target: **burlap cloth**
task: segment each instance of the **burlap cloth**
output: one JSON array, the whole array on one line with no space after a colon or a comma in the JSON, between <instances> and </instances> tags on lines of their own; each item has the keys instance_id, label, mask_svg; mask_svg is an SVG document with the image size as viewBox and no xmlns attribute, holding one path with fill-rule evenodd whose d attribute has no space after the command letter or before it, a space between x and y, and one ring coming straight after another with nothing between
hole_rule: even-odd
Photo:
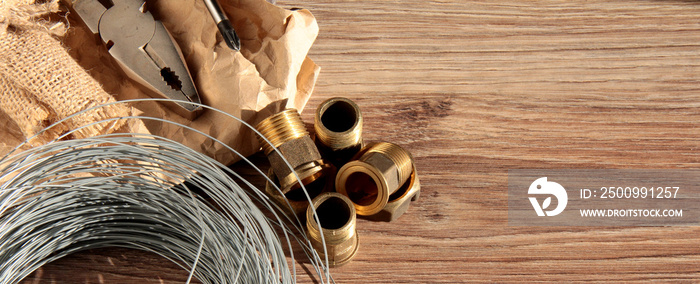
<instances>
[{"instance_id":1,"label":"burlap cloth","mask_svg":"<svg viewBox=\"0 0 700 284\"><path fill-rule=\"evenodd\" d=\"M34 6L31 1L5 0L0 10L0 106L5 114L0 118L3 148L6 151L21 141L34 137L27 146L34 146L52 140L69 131L107 118L130 115L134 111L126 105L107 106L83 113L43 132L44 128L72 114L103 104L115 101L113 97L106 93L94 79L74 61L55 38L65 33L65 26L61 23L53 23L41 19L49 13L58 9L58 3L54 1ZM138 125L138 121L121 120L84 127L73 133L71 137L86 137L115 131L125 126L128 122L130 126Z\"/></svg>"},{"instance_id":2,"label":"burlap cloth","mask_svg":"<svg viewBox=\"0 0 700 284\"><path fill-rule=\"evenodd\" d=\"M21 141L37 134L30 145L45 143L72 129L107 118L141 114L187 125L213 136L247 156L260 148L252 132L233 119L214 111L206 111L193 121L182 118L157 102L147 102L130 105L120 104L87 112L63 123L49 131L39 132L45 127L76 112L116 100L150 97L142 88L124 75L97 37L90 33L77 16L69 12L66 3L55 1L12 0L0 0L0 82L0 109L0 134L3 153ZM243 42L241 52L231 51L223 41L203 2L194 0L148 0L149 9L167 28L181 49L203 103L221 110L254 124L269 115L287 107L303 109L313 89L320 68L306 56L318 32L318 27L313 16L306 10L289 11L260 0L219 0ZM143 121L125 120L97 125L76 132L72 137L83 137L112 132L148 132L173 139L229 165L239 158L222 146L194 132L172 124L144 119Z\"/></svg>"}]
</instances>

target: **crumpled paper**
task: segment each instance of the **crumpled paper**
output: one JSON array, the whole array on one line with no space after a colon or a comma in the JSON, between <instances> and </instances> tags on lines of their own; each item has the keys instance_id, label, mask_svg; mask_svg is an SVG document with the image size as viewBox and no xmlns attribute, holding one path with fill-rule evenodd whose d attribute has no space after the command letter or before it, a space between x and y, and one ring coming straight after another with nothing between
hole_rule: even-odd
<instances>
[{"instance_id":1,"label":"crumpled paper","mask_svg":"<svg viewBox=\"0 0 700 284\"><path fill-rule=\"evenodd\" d=\"M314 17L308 10L286 10L262 0L219 0L221 5L241 39L242 47L239 53L227 47L203 1L189 0L147 1L149 10L155 18L161 20L181 49L203 103L240 118L253 126L264 118L285 108L303 109L311 94L320 69L307 55L310 48L318 33L318 26ZM76 15L69 13L68 18L71 26L64 42L72 56L100 83L106 91L121 100L151 97L140 86L126 77L101 43L87 28ZM191 121L176 114L158 102L141 102L133 105L146 116L157 117L189 126L208 134L237 150L244 156L257 152L259 148L256 136L248 127L225 115L211 110L206 110L198 117ZM199 134L176 125L152 120L143 120L151 133L178 141L225 164L231 164L241 158L224 146Z\"/></svg>"}]
</instances>

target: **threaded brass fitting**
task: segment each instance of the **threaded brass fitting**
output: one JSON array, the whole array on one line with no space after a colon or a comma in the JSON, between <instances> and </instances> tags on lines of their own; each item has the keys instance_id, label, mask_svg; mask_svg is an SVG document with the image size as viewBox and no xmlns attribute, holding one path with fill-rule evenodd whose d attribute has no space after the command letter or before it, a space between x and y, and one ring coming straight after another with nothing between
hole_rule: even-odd
<instances>
[{"instance_id":1,"label":"threaded brass fitting","mask_svg":"<svg viewBox=\"0 0 700 284\"><path fill-rule=\"evenodd\" d=\"M352 203L347 197L335 192L327 192L320 195L315 198L312 203L316 210L320 223L320 230L317 222L313 216L313 212L310 205L306 212L306 219L307 233L312 245L322 259L324 258L324 248L320 238L322 233L326 244L325 248L328 256L329 264L331 267L343 265L351 260L357 253L359 246L359 240L356 230L356 220L355 209Z\"/></svg>"},{"instance_id":2,"label":"threaded brass fitting","mask_svg":"<svg viewBox=\"0 0 700 284\"><path fill-rule=\"evenodd\" d=\"M413 171L407 181L394 193L390 195L387 205L379 212L366 218L370 220L391 222L397 219L406 212L409 207L411 202L418 200L420 193L420 182L414 165Z\"/></svg>"},{"instance_id":3,"label":"threaded brass fitting","mask_svg":"<svg viewBox=\"0 0 700 284\"><path fill-rule=\"evenodd\" d=\"M261 145L270 162L272 168L279 181L282 192L286 194L290 191L300 187L299 182L305 185L309 184L324 175L323 168L324 163L318 150L311 139L299 114L296 109L288 109L269 117L259 123L256 128L262 135L270 141L272 145L268 144L261 136L259 139ZM284 161L285 158L291 164L292 170ZM299 180L295 177L295 172L299 176ZM280 152L274 151L275 146Z\"/></svg>"},{"instance_id":4,"label":"threaded brass fitting","mask_svg":"<svg viewBox=\"0 0 700 284\"><path fill-rule=\"evenodd\" d=\"M296 215L301 221L305 220L305 215L309 202L301 187L291 190L285 194L281 194L275 187L276 184L279 188L279 182L272 169L270 169L267 176L271 181L266 182L265 190L266 194L272 198L290 217ZM309 196L312 200L321 193L326 192L334 191L334 178L336 169L333 165L325 164L322 167L323 175L317 179L310 183L305 185L305 187Z\"/></svg>"},{"instance_id":5,"label":"threaded brass fitting","mask_svg":"<svg viewBox=\"0 0 700 284\"><path fill-rule=\"evenodd\" d=\"M357 214L365 216L373 215L380 211L387 205L390 195L397 191L409 178L413 170L413 160L409 152L395 144L386 142L370 143L357 154L359 158L344 165L338 172L335 183L336 191L346 196L355 204Z\"/></svg>"},{"instance_id":6,"label":"threaded brass fitting","mask_svg":"<svg viewBox=\"0 0 700 284\"><path fill-rule=\"evenodd\" d=\"M327 100L321 103L316 110L314 121L314 127L316 143L323 156L338 166L346 162L362 148L362 136L363 118L358 105L346 98L336 97Z\"/></svg>"}]
</instances>

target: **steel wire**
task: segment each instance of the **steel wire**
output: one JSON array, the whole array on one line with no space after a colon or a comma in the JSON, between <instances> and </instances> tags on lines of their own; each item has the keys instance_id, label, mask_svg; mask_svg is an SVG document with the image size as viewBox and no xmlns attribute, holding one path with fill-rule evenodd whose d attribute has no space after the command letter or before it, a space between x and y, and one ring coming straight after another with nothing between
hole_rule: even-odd
<instances>
[{"instance_id":1,"label":"steel wire","mask_svg":"<svg viewBox=\"0 0 700 284\"><path fill-rule=\"evenodd\" d=\"M284 245L294 265L293 242L299 244L322 283L333 282L327 268L327 259L321 259L306 240L302 223L281 213L282 209L260 190L236 172L209 157L167 138L144 134L109 134L81 139L61 140L78 128L47 144L21 152L13 151L0 161L0 283L16 283L44 264L81 250L114 246L138 249L153 252L190 271L187 282L193 277L204 283L291 283L296 281L296 267L287 263ZM110 123L120 119L149 119L178 125L222 144L254 168L259 175L269 180L252 162L214 137L185 125L151 117L131 116L104 120L81 126L85 128L97 123ZM123 102L158 101L163 99L143 99ZM206 197L195 193L195 189L203 192ZM257 133L249 124L240 122ZM212 111L221 111L202 105ZM281 229L281 238L275 228Z\"/></svg>"}]
</instances>

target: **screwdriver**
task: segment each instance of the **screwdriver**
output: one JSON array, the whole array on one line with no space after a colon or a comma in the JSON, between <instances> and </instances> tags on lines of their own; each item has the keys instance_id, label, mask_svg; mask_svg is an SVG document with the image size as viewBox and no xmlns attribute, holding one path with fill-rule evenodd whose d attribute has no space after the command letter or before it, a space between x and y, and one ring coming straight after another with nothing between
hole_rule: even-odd
<instances>
[{"instance_id":1,"label":"screwdriver","mask_svg":"<svg viewBox=\"0 0 700 284\"><path fill-rule=\"evenodd\" d=\"M232 49L237 51L240 50L241 45L240 40L229 20L226 16L222 11L219 5L216 0L204 0L206 6L215 22L227 45Z\"/></svg>"}]
</instances>

